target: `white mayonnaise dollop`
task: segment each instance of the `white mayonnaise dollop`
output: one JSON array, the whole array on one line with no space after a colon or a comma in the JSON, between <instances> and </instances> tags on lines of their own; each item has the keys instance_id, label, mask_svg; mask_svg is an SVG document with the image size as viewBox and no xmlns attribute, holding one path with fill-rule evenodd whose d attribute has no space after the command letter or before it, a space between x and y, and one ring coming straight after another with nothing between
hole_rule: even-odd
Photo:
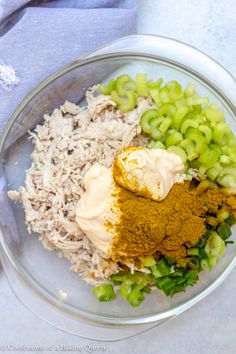
<instances>
[{"instance_id":1,"label":"white mayonnaise dollop","mask_svg":"<svg viewBox=\"0 0 236 354\"><path fill-rule=\"evenodd\" d=\"M113 235L112 228L107 226L107 222L113 224L117 222L118 216L116 215L114 207L115 203L116 185L114 182L111 168L107 168L97 163L89 169L84 178L85 193L82 196L77 205L76 212L76 221L80 227L98 250L107 253L112 241Z\"/></svg>"},{"instance_id":2,"label":"white mayonnaise dollop","mask_svg":"<svg viewBox=\"0 0 236 354\"><path fill-rule=\"evenodd\" d=\"M167 196L170 190L175 183L184 181L181 175L183 173L184 167L182 160L178 155L169 152L165 150L157 149L149 149L142 147L128 147L119 154L116 157L114 164L114 178L119 185L141 196L147 196L156 201L161 201Z\"/></svg>"}]
</instances>

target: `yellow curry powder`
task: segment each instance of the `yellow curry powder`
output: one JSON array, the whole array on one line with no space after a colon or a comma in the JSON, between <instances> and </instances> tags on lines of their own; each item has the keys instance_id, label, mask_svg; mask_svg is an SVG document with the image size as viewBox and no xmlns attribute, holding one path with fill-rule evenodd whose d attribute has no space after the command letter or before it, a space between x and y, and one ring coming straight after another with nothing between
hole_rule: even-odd
<instances>
[{"instance_id":1,"label":"yellow curry powder","mask_svg":"<svg viewBox=\"0 0 236 354\"><path fill-rule=\"evenodd\" d=\"M235 215L236 201L236 197L228 194L223 188L210 188L203 190L192 186L190 182L183 183L174 185L166 198L160 202L156 202L146 197L141 197L123 188L118 188L117 203L116 207L120 210L120 217L119 222L115 226L115 234L110 251L111 256L114 260L118 261L135 259L137 257L149 255L159 252L176 260L179 265L185 265L187 260L187 249L194 246L204 233L208 217L215 214L223 207L231 213Z\"/></svg>"}]
</instances>

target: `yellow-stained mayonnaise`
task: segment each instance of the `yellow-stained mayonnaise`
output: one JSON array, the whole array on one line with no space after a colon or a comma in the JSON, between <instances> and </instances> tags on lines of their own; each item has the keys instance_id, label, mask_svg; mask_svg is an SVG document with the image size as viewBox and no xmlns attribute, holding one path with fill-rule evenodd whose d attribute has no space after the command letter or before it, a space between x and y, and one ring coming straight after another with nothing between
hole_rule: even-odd
<instances>
[{"instance_id":1,"label":"yellow-stained mayonnaise","mask_svg":"<svg viewBox=\"0 0 236 354\"><path fill-rule=\"evenodd\" d=\"M87 236L98 250L107 253L112 241L113 236L112 229L104 225L108 223L114 224L119 220L114 206L115 205L116 185L113 179L111 168L107 168L97 163L88 170L84 178L85 193L82 196L77 205L76 212L76 221L81 229Z\"/></svg>"},{"instance_id":2,"label":"yellow-stained mayonnaise","mask_svg":"<svg viewBox=\"0 0 236 354\"><path fill-rule=\"evenodd\" d=\"M161 201L167 196L170 190L175 183L184 181L181 175L183 173L184 167L182 160L178 155L169 152L165 150L157 149L149 149L142 147L129 147L124 149L121 153L116 156L114 163L114 179L119 185L141 196L149 197L155 201Z\"/></svg>"},{"instance_id":3,"label":"yellow-stained mayonnaise","mask_svg":"<svg viewBox=\"0 0 236 354\"><path fill-rule=\"evenodd\" d=\"M97 249L109 255L109 250L112 244L112 240L114 236L114 229L112 226L118 223L120 214L117 205L117 194L120 187L114 182L113 174L117 183L135 193L141 195L147 196L147 192L152 199L159 201L165 198L170 190L174 183L183 181L183 179L180 174L183 170L184 166L180 157L172 153L158 149L151 149L132 147L128 147L116 156L113 168L107 168L96 163L87 172L84 178L85 193L82 196L77 205L76 212L76 221L81 229L87 236Z\"/></svg>"}]
</instances>

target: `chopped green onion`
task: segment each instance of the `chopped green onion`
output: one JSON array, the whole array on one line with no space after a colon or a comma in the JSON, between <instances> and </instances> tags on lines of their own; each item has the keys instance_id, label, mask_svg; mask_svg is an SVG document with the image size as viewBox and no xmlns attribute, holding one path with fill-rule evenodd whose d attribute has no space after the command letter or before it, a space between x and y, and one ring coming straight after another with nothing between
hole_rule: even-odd
<instances>
[{"instance_id":1,"label":"chopped green onion","mask_svg":"<svg viewBox=\"0 0 236 354\"><path fill-rule=\"evenodd\" d=\"M155 277L153 278L158 278L163 276L163 275L158 268L158 267L156 264L150 267L152 275Z\"/></svg>"},{"instance_id":2,"label":"chopped green onion","mask_svg":"<svg viewBox=\"0 0 236 354\"><path fill-rule=\"evenodd\" d=\"M217 214L217 219L222 222L223 221L224 221L230 217L229 212L224 208L223 208L219 210Z\"/></svg>"},{"instance_id":3,"label":"chopped green onion","mask_svg":"<svg viewBox=\"0 0 236 354\"><path fill-rule=\"evenodd\" d=\"M229 238L232 234L232 233L231 229L229 225L225 223L226 224L222 224L218 227L217 232L223 240L225 240Z\"/></svg>"},{"instance_id":4,"label":"chopped green onion","mask_svg":"<svg viewBox=\"0 0 236 354\"><path fill-rule=\"evenodd\" d=\"M96 296L99 301L104 302L111 301L115 299L116 298L116 294L115 293L112 285L110 284L103 284L105 285L100 285L93 288L93 292L95 296Z\"/></svg>"},{"instance_id":5,"label":"chopped green onion","mask_svg":"<svg viewBox=\"0 0 236 354\"><path fill-rule=\"evenodd\" d=\"M188 255L191 256L199 256L199 249L197 248L191 248L193 249L188 249L187 252Z\"/></svg>"},{"instance_id":6,"label":"chopped green onion","mask_svg":"<svg viewBox=\"0 0 236 354\"><path fill-rule=\"evenodd\" d=\"M163 259L159 261L157 265L160 272L163 276L166 275L170 274L171 270L169 265L168 267L168 265L164 259Z\"/></svg>"},{"instance_id":7,"label":"chopped green onion","mask_svg":"<svg viewBox=\"0 0 236 354\"><path fill-rule=\"evenodd\" d=\"M199 278L198 275L198 271L189 271L186 275L186 277L185 275L187 285L191 285L191 286L195 284Z\"/></svg>"},{"instance_id":8,"label":"chopped green onion","mask_svg":"<svg viewBox=\"0 0 236 354\"><path fill-rule=\"evenodd\" d=\"M130 292L127 297L127 299L129 302L131 306L135 307L140 306L141 303L143 302L144 298L143 292L140 290L139 286L135 286Z\"/></svg>"},{"instance_id":9,"label":"chopped green onion","mask_svg":"<svg viewBox=\"0 0 236 354\"><path fill-rule=\"evenodd\" d=\"M235 218L231 215L224 221L231 226L234 224L235 224L236 221Z\"/></svg>"}]
</instances>

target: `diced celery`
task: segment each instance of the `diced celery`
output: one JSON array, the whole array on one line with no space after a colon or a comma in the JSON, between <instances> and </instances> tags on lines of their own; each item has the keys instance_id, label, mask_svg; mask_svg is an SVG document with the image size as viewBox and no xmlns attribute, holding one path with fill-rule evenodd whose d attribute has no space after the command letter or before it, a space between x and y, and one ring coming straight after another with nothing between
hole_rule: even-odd
<instances>
[{"instance_id":1,"label":"diced celery","mask_svg":"<svg viewBox=\"0 0 236 354\"><path fill-rule=\"evenodd\" d=\"M205 147L205 150L201 153L199 157L199 161L203 164L208 168L209 168L213 167L218 160L219 156L219 154L215 149L211 149L207 147Z\"/></svg>"},{"instance_id":2,"label":"diced celery","mask_svg":"<svg viewBox=\"0 0 236 354\"><path fill-rule=\"evenodd\" d=\"M164 144L160 141L158 141L152 140L148 145L147 147L153 149L155 148L158 149L166 150L166 148Z\"/></svg>"},{"instance_id":3,"label":"diced celery","mask_svg":"<svg viewBox=\"0 0 236 354\"><path fill-rule=\"evenodd\" d=\"M206 174L211 181L214 181L219 175L223 168L222 167L219 163L216 163L213 167L209 168L206 172Z\"/></svg>"},{"instance_id":4,"label":"diced celery","mask_svg":"<svg viewBox=\"0 0 236 354\"><path fill-rule=\"evenodd\" d=\"M161 123L163 122L165 118L156 118L152 120L150 124L151 126L151 130L150 135L154 140L158 140L162 137L163 133L161 132L159 128Z\"/></svg>"},{"instance_id":5,"label":"diced celery","mask_svg":"<svg viewBox=\"0 0 236 354\"><path fill-rule=\"evenodd\" d=\"M172 122L172 119L168 117L164 118L164 119L160 125L159 130L163 133L165 133L169 128Z\"/></svg>"},{"instance_id":6,"label":"diced celery","mask_svg":"<svg viewBox=\"0 0 236 354\"><path fill-rule=\"evenodd\" d=\"M124 74L117 78L116 83L115 90L117 91L118 95L120 95L122 96L126 94L127 89L126 85L130 86L132 80L130 76L126 74Z\"/></svg>"},{"instance_id":7,"label":"diced celery","mask_svg":"<svg viewBox=\"0 0 236 354\"><path fill-rule=\"evenodd\" d=\"M189 111L187 107L185 106L181 106L183 107L178 108L175 114L174 114L172 126L176 129L177 129L178 131L181 126L182 122L184 118L188 112Z\"/></svg>"},{"instance_id":8,"label":"diced celery","mask_svg":"<svg viewBox=\"0 0 236 354\"><path fill-rule=\"evenodd\" d=\"M191 120L192 119L189 119L185 120L181 126L181 129L180 130L183 135L187 130L187 129L191 127L193 128L197 128L198 126L198 125L197 121Z\"/></svg>"},{"instance_id":9,"label":"diced celery","mask_svg":"<svg viewBox=\"0 0 236 354\"><path fill-rule=\"evenodd\" d=\"M187 97L190 97L195 95L195 86L196 88L195 84L191 83L188 83L184 91L184 95Z\"/></svg>"},{"instance_id":10,"label":"diced celery","mask_svg":"<svg viewBox=\"0 0 236 354\"><path fill-rule=\"evenodd\" d=\"M220 122L215 128L213 131L213 141L218 144L220 145L224 145L227 141L229 136L230 130L230 129L229 125L223 122Z\"/></svg>"},{"instance_id":11,"label":"diced celery","mask_svg":"<svg viewBox=\"0 0 236 354\"><path fill-rule=\"evenodd\" d=\"M159 92L160 98L163 103L167 103L171 101L169 96L169 92L166 86L162 88L161 88Z\"/></svg>"},{"instance_id":12,"label":"diced celery","mask_svg":"<svg viewBox=\"0 0 236 354\"><path fill-rule=\"evenodd\" d=\"M175 154L179 156L180 156L181 160L182 158L182 160L184 164L187 160L187 155L183 148L182 148L179 146L171 146L169 147L168 147L167 151Z\"/></svg>"},{"instance_id":13,"label":"diced celery","mask_svg":"<svg viewBox=\"0 0 236 354\"><path fill-rule=\"evenodd\" d=\"M205 114L208 120L212 122L223 122L224 120L224 114L218 106L214 104L211 104L207 106L205 110Z\"/></svg>"},{"instance_id":14,"label":"diced celery","mask_svg":"<svg viewBox=\"0 0 236 354\"><path fill-rule=\"evenodd\" d=\"M159 108L159 113L160 115L164 115L170 117L171 117L175 114L176 110L176 108L174 104L166 103L162 104Z\"/></svg>"},{"instance_id":15,"label":"diced celery","mask_svg":"<svg viewBox=\"0 0 236 354\"><path fill-rule=\"evenodd\" d=\"M137 102L135 93L132 91L126 91L125 96L123 97L119 96L117 92L115 91L111 91L111 96L113 100L118 106L121 111L126 112L127 112L133 109L135 106Z\"/></svg>"},{"instance_id":16,"label":"diced celery","mask_svg":"<svg viewBox=\"0 0 236 354\"><path fill-rule=\"evenodd\" d=\"M136 76L136 90L138 95L142 96L147 97L149 92L148 92L147 75L144 73L138 73Z\"/></svg>"},{"instance_id":17,"label":"diced celery","mask_svg":"<svg viewBox=\"0 0 236 354\"><path fill-rule=\"evenodd\" d=\"M182 89L180 84L176 81L170 81L166 84L167 90L168 88L169 96L171 101L175 101L179 98L181 97L182 93Z\"/></svg>"},{"instance_id":18,"label":"diced celery","mask_svg":"<svg viewBox=\"0 0 236 354\"><path fill-rule=\"evenodd\" d=\"M210 143L210 142L212 138L212 130L206 125L200 125L198 128L200 132L202 132L204 134L204 138L205 138L207 144Z\"/></svg>"},{"instance_id":19,"label":"diced celery","mask_svg":"<svg viewBox=\"0 0 236 354\"><path fill-rule=\"evenodd\" d=\"M162 85L163 81L162 77L161 79L160 77L157 81L153 82L153 80L148 80L148 88L152 89L154 88L158 88Z\"/></svg>"},{"instance_id":20,"label":"diced celery","mask_svg":"<svg viewBox=\"0 0 236 354\"><path fill-rule=\"evenodd\" d=\"M175 131L177 132L175 132L170 135L168 135L165 141L166 146L167 148L171 146L178 145L182 140L183 142L183 135L179 132Z\"/></svg>"},{"instance_id":21,"label":"diced celery","mask_svg":"<svg viewBox=\"0 0 236 354\"><path fill-rule=\"evenodd\" d=\"M146 133L149 134L151 133L151 121L159 117L159 113L157 109L150 109L144 113L141 117L140 122L142 130Z\"/></svg>"}]
</instances>

